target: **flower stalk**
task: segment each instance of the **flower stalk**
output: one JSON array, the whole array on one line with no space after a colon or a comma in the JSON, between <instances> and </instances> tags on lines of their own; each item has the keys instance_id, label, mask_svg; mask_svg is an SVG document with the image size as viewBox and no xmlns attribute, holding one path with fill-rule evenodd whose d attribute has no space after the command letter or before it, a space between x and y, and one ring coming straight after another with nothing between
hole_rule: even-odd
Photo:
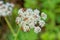
<instances>
[{"instance_id":1,"label":"flower stalk","mask_svg":"<svg viewBox=\"0 0 60 40\"><path fill-rule=\"evenodd\" d=\"M4 17L6 22L8 26L11 31L12 34L15 35L15 33L12 27L7 18L8 17Z\"/></svg>"},{"instance_id":2,"label":"flower stalk","mask_svg":"<svg viewBox=\"0 0 60 40\"><path fill-rule=\"evenodd\" d=\"M8 17L4 17L7 24L11 32L15 38L13 39L16 40L17 40L17 37L20 30L20 28L18 28L17 33L15 33L12 27L7 18ZM19 24L19 26L20 26L20 25Z\"/></svg>"}]
</instances>

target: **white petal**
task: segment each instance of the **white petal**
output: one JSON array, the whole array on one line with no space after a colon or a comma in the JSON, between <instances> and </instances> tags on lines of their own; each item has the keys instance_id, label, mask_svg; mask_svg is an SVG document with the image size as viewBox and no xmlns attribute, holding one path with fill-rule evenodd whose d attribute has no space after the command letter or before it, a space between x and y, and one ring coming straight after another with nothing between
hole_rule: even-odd
<instances>
[{"instance_id":1,"label":"white petal","mask_svg":"<svg viewBox=\"0 0 60 40\"><path fill-rule=\"evenodd\" d=\"M23 13L23 9L22 8L18 10L18 14L19 14Z\"/></svg>"},{"instance_id":2,"label":"white petal","mask_svg":"<svg viewBox=\"0 0 60 40\"><path fill-rule=\"evenodd\" d=\"M45 26L45 22L42 20L40 20L39 23L41 27L44 27Z\"/></svg>"},{"instance_id":3,"label":"white petal","mask_svg":"<svg viewBox=\"0 0 60 40\"><path fill-rule=\"evenodd\" d=\"M3 4L3 1L0 1L0 4Z\"/></svg>"},{"instance_id":4,"label":"white petal","mask_svg":"<svg viewBox=\"0 0 60 40\"><path fill-rule=\"evenodd\" d=\"M34 14L35 14L39 15L40 11L36 9L34 10Z\"/></svg>"},{"instance_id":5,"label":"white petal","mask_svg":"<svg viewBox=\"0 0 60 40\"><path fill-rule=\"evenodd\" d=\"M26 32L30 30L29 26L25 26L24 24L23 28L24 32Z\"/></svg>"},{"instance_id":6,"label":"white petal","mask_svg":"<svg viewBox=\"0 0 60 40\"><path fill-rule=\"evenodd\" d=\"M20 20L20 17L17 17L16 19L16 23L19 24Z\"/></svg>"},{"instance_id":7,"label":"white petal","mask_svg":"<svg viewBox=\"0 0 60 40\"><path fill-rule=\"evenodd\" d=\"M12 3L10 3L11 7L14 7L14 4Z\"/></svg>"},{"instance_id":8,"label":"white petal","mask_svg":"<svg viewBox=\"0 0 60 40\"><path fill-rule=\"evenodd\" d=\"M25 11L31 13L34 11L30 8Z\"/></svg>"},{"instance_id":9,"label":"white petal","mask_svg":"<svg viewBox=\"0 0 60 40\"><path fill-rule=\"evenodd\" d=\"M47 16L43 11L41 14L41 16L45 21L47 17Z\"/></svg>"},{"instance_id":10,"label":"white petal","mask_svg":"<svg viewBox=\"0 0 60 40\"><path fill-rule=\"evenodd\" d=\"M39 27L35 27L34 30L35 33L37 33L41 32L41 28Z\"/></svg>"},{"instance_id":11,"label":"white petal","mask_svg":"<svg viewBox=\"0 0 60 40\"><path fill-rule=\"evenodd\" d=\"M12 11L12 7L9 7L9 10Z\"/></svg>"},{"instance_id":12,"label":"white petal","mask_svg":"<svg viewBox=\"0 0 60 40\"><path fill-rule=\"evenodd\" d=\"M30 24L29 22L29 27L32 28L36 27L35 26L33 22L31 22Z\"/></svg>"},{"instance_id":13,"label":"white petal","mask_svg":"<svg viewBox=\"0 0 60 40\"><path fill-rule=\"evenodd\" d=\"M6 6L10 6L10 2L9 4L7 1Z\"/></svg>"},{"instance_id":14,"label":"white petal","mask_svg":"<svg viewBox=\"0 0 60 40\"><path fill-rule=\"evenodd\" d=\"M6 13L4 12L3 11L2 16L6 16Z\"/></svg>"}]
</instances>

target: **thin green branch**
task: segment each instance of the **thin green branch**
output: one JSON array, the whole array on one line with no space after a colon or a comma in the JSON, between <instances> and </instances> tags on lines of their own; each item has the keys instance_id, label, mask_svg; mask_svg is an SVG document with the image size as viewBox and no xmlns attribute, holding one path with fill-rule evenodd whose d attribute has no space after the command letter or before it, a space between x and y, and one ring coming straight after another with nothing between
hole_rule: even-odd
<instances>
[{"instance_id":1,"label":"thin green branch","mask_svg":"<svg viewBox=\"0 0 60 40\"><path fill-rule=\"evenodd\" d=\"M15 38L13 39L16 40L17 40L17 37L20 30L20 28L18 28L16 35L11 25L6 17L4 17L7 24L11 31ZM20 24L19 27L21 26Z\"/></svg>"},{"instance_id":2,"label":"thin green branch","mask_svg":"<svg viewBox=\"0 0 60 40\"><path fill-rule=\"evenodd\" d=\"M6 17L4 17L7 24L11 31L14 36L15 36L14 30L13 29L11 25Z\"/></svg>"},{"instance_id":3,"label":"thin green branch","mask_svg":"<svg viewBox=\"0 0 60 40\"><path fill-rule=\"evenodd\" d=\"M19 29L18 27L17 36L20 30L21 25L19 23Z\"/></svg>"},{"instance_id":4,"label":"thin green branch","mask_svg":"<svg viewBox=\"0 0 60 40\"><path fill-rule=\"evenodd\" d=\"M17 33L15 39L16 40L17 40L17 37L19 33L21 25L19 25L19 27L17 31Z\"/></svg>"}]
</instances>

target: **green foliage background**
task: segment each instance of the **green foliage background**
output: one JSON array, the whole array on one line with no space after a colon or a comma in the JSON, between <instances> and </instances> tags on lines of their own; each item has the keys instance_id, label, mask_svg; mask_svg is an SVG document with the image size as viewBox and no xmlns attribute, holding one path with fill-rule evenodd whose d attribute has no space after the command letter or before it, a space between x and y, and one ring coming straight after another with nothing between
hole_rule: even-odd
<instances>
[{"instance_id":1,"label":"green foliage background","mask_svg":"<svg viewBox=\"0 0 60 40\"><path fill-rule=\"evenodd\" d=\"M39 34L35 34L33 30L33 28L30 32L24 33L24 32L20 30L18 34L17 35L17 36L18 37L14 37L14 36L11 32L9 28L8 27L8 32L6 33L5 40L15 40L15 39L16 38L16 40L56 40L60 40L60 0L24 0L24 8L29 8L36 9L36 8L40 10L41 12L45 12L47 14L48 18L47 18L45 27L43 27L41 32ZM15 22L15 20L18 14L17 14L20 7L16 4L13 10L12 16L9 16L7 17L9 22L11 25L15 33L17 33L17 31L19 27L18 26Z\"/></svg>"}]
</instances>

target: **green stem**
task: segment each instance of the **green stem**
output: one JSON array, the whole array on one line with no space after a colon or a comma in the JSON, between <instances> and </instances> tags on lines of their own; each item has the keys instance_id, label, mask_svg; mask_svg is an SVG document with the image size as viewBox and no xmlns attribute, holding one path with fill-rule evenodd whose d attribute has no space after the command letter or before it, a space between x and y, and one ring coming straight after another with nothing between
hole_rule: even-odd
<instances>
[{"instance_id":1,"label":"green stem","mask_svg":"<svg viewBox=\"0 0 60 40\"><path fill-rule=\"evenodd\" d=\"M14 30L13 29L11 25L6 17L4 17L7 24L11 31L14 36L15 36Z\"/></svg>"},{"instance_id":2,"label":"green stem","mask_svg":"<svg viewBox=\"0 0 60 40\"><path fill-rule=\"evenodd\" d=\"M16 40L17 40L17 37L20 30L20 28L18 28L17 33L16 35L11 25L6 17L4 17L7 24L11 31L15 38L13 39ZM20 26L21 26L21 25L20 24Z\"/></svg>"},{"instance_id":3,"label":"green stem","mask_svg":"<svg viewBox=\"0 0 60 40\"><path fill-rule=\"evenodd\" d=\"M18 28L17 33L15 39L16 40L17 40L17 37L19 33L20 29L21 28ZM21 25L18 26L21 27Z\"/></svg>"},{"instance_id":4,"label":"green stem","mask_svg":"<svg viewBox=\"0 0 60 40\"><path fill-rule=\"evenodd\" d=\"M13 37L15 37L14 40L18 39L17 38L17 34Z\"/></svg>"}]
</instances>

